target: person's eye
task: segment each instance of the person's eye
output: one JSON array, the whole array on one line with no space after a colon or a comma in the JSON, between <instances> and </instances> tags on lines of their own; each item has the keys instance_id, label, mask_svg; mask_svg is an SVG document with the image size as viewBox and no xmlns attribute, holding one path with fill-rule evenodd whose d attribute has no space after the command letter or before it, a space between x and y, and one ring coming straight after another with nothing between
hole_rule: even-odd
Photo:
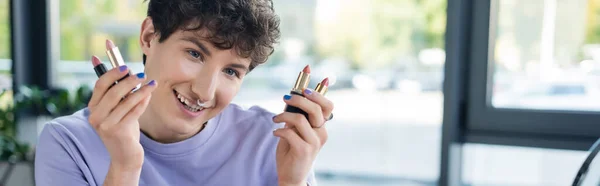
<instances>
[{"instance_id":1,"label":"person's eye","mask_svg":"<svg viewBox=\"0 0 600 186\"><path fill-rule=\"evenodd\" d=\"M224 71L227 75L232 76L239 77L240 73L237 71L233 69L229 68L225 69Z\"/></svg>"},{"instance_id":2,"label":"person's eye","mask_svg":"<svg viewBox=\"0 0 600 186\"><path fill-rule=\"evenodd\" d=\"M193 50L188 50L188 54L192 57L198 59L203 60L203 58L201 54L200 53Z\"/></svg>"}]
</instances>

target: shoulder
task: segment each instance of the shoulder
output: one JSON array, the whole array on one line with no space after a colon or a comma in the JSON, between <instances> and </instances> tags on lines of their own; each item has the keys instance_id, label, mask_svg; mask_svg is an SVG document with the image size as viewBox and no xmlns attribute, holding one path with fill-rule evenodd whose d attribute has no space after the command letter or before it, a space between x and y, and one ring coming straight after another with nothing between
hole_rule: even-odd
<instances>
[{"instance_id":1,"label":"shoulder","mask_svg":"<svg viewBox=\"0 0 600 186\"><path fill-rule=\"evenodd\" d=\"M72 114L55 118L46 123L44 127L44 131L50 130L56 132L63 134L74 135L88 135L92 133L96 134L94 130L88 122L89 110L86 108L83 109L79 110Z\"/></svg>"},{"instance_id":2,"label":"shoulder","mask_svg":"<svg viewBox=\"0 0 600 186\"><path fill-rule=\"evenodd\" d=\"M89 110L86 108L79 110L72 114L55 118L51 120L45 124L41 133L38 139L38 145L48 145L48 143L58 143L62 146L68 146L72 148L77 148L77 146L85 146L96 145L101 144L101 140L97 135L95 131L88 122Z\"/></svg>"},{"instance_id":3,"label":"shoulder","mask_svg":"<svg viewBox=\"0 0 600 186\"><path fill-rule=\"evenodd\" d=\"M105 154L102 149L97 147L103 147L99 139L92 128L87 121L87 109L82 109L70 115L59 117L47 122L39 136L35 151L35 178L36 182L46 185L63 185L67 184L88 185L93 178L90 168L92 164L102 163L107 161L96 161L99 159L90 159L85 157L99 157Z\"/></svg>"}]
</instances>

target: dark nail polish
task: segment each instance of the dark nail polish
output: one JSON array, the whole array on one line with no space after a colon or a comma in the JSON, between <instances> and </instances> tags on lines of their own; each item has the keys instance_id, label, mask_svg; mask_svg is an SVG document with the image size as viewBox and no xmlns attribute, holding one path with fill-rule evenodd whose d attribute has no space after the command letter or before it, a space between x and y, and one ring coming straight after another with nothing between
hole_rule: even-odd
<instances>
[{"instance_id":1,"label":"dark nail polish","mask_svg":"<svg viewBox=\"0 0 600 186\"><path fill-rule=\"evenodd\" d=\"M124 65L119 67L120 72L123 72L127 70L127 66Z\"/></svg>"},{"instance_id":2,"label":"dark nail polish","mask_svg":"<svg viewBox=\"0 0 600 186\"><path fill-rule=\"evenodd\" d=\"M145 75L142 71L142 73L138 73L136 76L141 79L145 77Z\"/></svg>"},{"instance_id":3,"label":"dark nail polish","mask_svg":"<svg viewBox=\"0 0 600 186\"><path fill-rule=\"evenodd\" d=\"M151 86L157 85L156 84L155 80L152 80L147 84Z\"/></svg>"},{"instance_id":4,"label":"dark nail polish","mask_svg":"<svg viewBox=\"0 0 600 186\"><path fill-rule=\"evenodd\" d=\"M272 120L274 120L276 116L274 116L273 115Z\"/></svg>"},{"instance_id":5,"label":"dark nail polish","mask_svg":"<svg viewBox=\"0 0 600 186\"><path fill-rule=\"evenodd\" d=\"M285 95L284 98L286 100L290 100L291 98L291 96L289 95Z\"/></svg>"},{"instance_id":6,"label":"dark nail polish","mask_svg":"<svg viewBox=\"0 0 600 186\"><path fill-rule=\"evenodd\" d=\"M304 90L305 94L309 95L313 93L312 92L310 89L306 89Z\"/></svg>"}]
</instances>

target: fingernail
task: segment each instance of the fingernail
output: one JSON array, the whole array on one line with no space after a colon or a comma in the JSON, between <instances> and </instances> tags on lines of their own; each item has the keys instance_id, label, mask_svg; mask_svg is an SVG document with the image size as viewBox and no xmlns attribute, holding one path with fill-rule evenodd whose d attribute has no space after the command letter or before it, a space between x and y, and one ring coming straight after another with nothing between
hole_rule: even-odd
<instances>
[{"instance_id":1,"label":"fingernail","mask_svg":"<svg viewBox=\"0 0 600 186\"><path fill-rule=\"evenodd\" d=\"M284 98L286 100L290 100L291 98L291 96L289 95L285 95Z\"/></svg>"},{"instance_id":2,"label":"fingernail","mask_svg":"<svg viewBox=\"0 0 600 186\"><path fill-rule=\"evenodd\" d=\"M306 89L304 90L305 94L310 95L312 94L312 91L310 89Z\"/></svg>"},{"instance_id":3,"label":"fingernail","mask_svg":"<svg viewBox=\"0 0 600 186\"><path fill-rule=\"evenodd\" d=\"M136 76L141 79L145 77L145 75L142 71L140 74L139 72Z\"/></svg>"},{"instance_id":4,"label":"fingernail","mask_svg":"<svg viewBox=\"0 0 600 186\"><path fill-rule=\"evenodd\" d=\"M157 85L156 84L155 80L152 80L147 84L151 86Z\"/></svg>"},{"instance_id":5,"label":"fingernail","mask_svg":"<svg viewBox=\"0 0 600 186\"><path fill-rule=\"evenodd\" d=\"M127 66L124 65L119 67L120 72L123 72L127 70Z\"/></svg>"}]
</instances>

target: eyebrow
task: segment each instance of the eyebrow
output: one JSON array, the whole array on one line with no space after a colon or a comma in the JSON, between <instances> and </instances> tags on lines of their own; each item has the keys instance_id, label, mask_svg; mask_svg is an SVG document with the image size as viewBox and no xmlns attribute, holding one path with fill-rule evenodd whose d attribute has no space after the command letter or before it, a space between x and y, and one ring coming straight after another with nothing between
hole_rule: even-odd
<instances>
[{"instance_id":1,"label":"eyebrow","mask_svg":"<svg viewBox=\"0 0 600 186\"><path fill-rule=\"evenodd\" d=\"M187 36L180 39L182 40L190 42L194 44L202 50L207 56L211 56L211 54L207 48L200 42L200 40L195 37L193 37ZM249 66L248 68L246 65L235 63L233 63L229 65L230 67L239 69L240 70L245 72L246 74L249 70Z\"/></svg>"},{"instance_id":2,"label":"eyebrow","mask_svg":"<svg viewBox=\"0 0 600 186\"><path fill-rule=\"evenodd\" d=\"M242 64L241 64L234 63L229 65L230 67L239 69L243 71L245 72L243 73L247 73L249 70L247 66Z\"/></svg>"},{"instance_id":3,"label":"eyebrow","mask_svg":"<svg viewBox=\"0 0 600 186\"><path fill-rule=\"evenodd\" d=\"M188 37L184 37L180 39L186 41L193 43L194 44L204 52L207 56L211 56L211 54L207 48L207 47L202 44L199 40L200 39L194 38L196 37L192 37L186 36Z\"/></svg>"}]
</instances>

